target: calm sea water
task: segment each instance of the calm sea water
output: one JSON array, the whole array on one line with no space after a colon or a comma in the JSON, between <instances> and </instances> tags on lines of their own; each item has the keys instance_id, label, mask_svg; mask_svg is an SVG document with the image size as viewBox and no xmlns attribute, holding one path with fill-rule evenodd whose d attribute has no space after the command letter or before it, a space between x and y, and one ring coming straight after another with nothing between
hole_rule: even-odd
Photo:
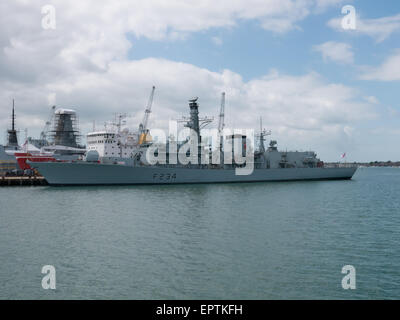
<instances>
[{"instance_id":1,"label":"calm sea water","mask_svg":"<svg viewBox=\"0 0 400 320\"><path fill-rule=\"evenodd\" d=\"M400 298L400 169L360 168L352 181L156 186L104 187L17 187L0 189L0 299L276 299L367 299ZM342 266L351 264L356 268L357 290L342 290ZM56 290L44 290L41 285L43 265L53 265L56 269Z\"/></svg>"}]
</instances>

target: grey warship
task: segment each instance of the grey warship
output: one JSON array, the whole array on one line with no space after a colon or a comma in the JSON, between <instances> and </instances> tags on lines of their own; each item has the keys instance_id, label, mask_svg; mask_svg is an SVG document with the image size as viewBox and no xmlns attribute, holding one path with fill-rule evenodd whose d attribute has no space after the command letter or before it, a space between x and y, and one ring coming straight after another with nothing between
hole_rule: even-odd
<instances>
[{"instance_id":1,"label":"grey warship","mask_svg":"<svg viewBox=\"0 0 400 320\"><path fill-rule=\"evenodd\" d=\"M156 143L147 140L145 134L149 134L149 130L141 124L139 134L140 142L128 158L114 158L100 157L96 151L88 150L85 159L80 161L60 162L32 162L31 166L37 169L45 178L50 185L134 185L157 184L186 184L209 183L239 183L283 181L324 180L338 180L351 179L358 168L354 166L343 166L327 167L317 156L315 152L283 151L278 150L276 141L271 140L266 149L264 142L268 133L261 128L258 136L259 144L258 149L254 148L252 162L252 171L247 174L238 174L238 169L243 169L246 163L235 163L236 158L230 163L223 160L241 144L242 149L238 152L243 153L249 141L244 135L235 135L225 136L221 135L223 126L224 108L225 102L223 93L218 129L221 148L223 140L230 141L232 146L228 153L219 149L221 156L220 163L200 162L200 154L209 147L203 143L200 133L203 123L210 123L208 118L199 119L199 106L196 98L189 101L190 117L185 119L185 125L197 140L199 153L191 156L192 160L185 164L175 162L170 160L173 153L176 158L177 152L170 149L170 141L164 145L155 147ZM159 157L163 152L167 161L163 163L152 163L147 157L150 148L156 149ZM146 108L145 117L150 113Z\"/></svg>"}]
</instances>

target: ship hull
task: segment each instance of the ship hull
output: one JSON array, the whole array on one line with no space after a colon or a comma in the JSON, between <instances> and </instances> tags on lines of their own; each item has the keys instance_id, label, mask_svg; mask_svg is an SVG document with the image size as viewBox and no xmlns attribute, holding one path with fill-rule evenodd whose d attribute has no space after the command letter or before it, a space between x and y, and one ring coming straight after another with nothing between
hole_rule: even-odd
<instances>
[{"instance_id":1,"label":"ship hull","mask_svg":"<svg viewBox=\"0 0 400 320\"><path fill-rule=\"evenodd\" d=\"M50 185L132 185L155 184L178 184L201 183L225 183L281 181L324 180L338 180L351 179L357 169L356 167L346 168L298 168L276 169L257 169L250 175L235 175L235 170L229 169L207 169L185 168L145 167L135 167L123 165L88 163L68 163L49 162L45 163L31 163L45 178Z\"/></svg>"}]
</instances>

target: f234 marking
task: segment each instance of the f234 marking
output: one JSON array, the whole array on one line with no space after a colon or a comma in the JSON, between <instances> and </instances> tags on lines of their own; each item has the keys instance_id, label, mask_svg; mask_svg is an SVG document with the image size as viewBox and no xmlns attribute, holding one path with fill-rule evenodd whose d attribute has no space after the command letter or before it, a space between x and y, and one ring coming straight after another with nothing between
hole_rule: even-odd
<instances>
[{"instance_id":1,"label":"f234 marking","mask_svg":"<svg viewBox=\"0 0 400 320\"><path fill-rule=\"evenodd\" d=\"M153 181L160 181L171 182L175 180L176 178L176 173L159 173L161 174L156 173L154 174L153 175Z\"/></svg>"}]
</instances>

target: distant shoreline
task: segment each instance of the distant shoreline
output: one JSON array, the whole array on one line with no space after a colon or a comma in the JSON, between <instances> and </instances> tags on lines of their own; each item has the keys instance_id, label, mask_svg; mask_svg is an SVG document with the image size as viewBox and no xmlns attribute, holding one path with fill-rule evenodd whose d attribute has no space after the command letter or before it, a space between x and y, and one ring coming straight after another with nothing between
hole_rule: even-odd
<instances>
[{"instance_id":1,"label":"distant shoreline","mask_svg":"<svg viewBox=\"0 0 400 320\"><path fill-rule=\"evenodd\" d=\"M400 161L395 162L389 161L375 161L371 162L325 162L326 165L330 165L341 164L345 163L348 164L353 164L358 166L371 167L400 167Z\"/></svg>"}]
</instances>

